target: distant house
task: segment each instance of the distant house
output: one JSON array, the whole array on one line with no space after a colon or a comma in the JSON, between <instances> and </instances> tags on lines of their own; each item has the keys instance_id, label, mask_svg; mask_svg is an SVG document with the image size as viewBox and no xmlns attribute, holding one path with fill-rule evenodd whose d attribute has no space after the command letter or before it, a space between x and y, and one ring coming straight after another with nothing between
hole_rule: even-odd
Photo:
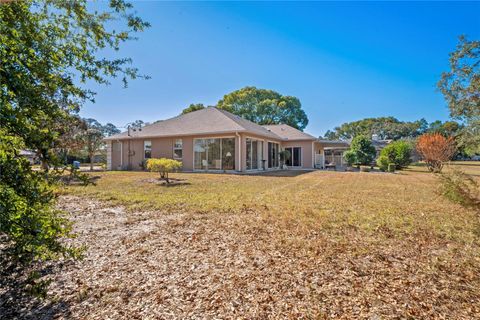
<instances>
[{"instance_id":1,"label":"distant house","mask_svg":"<svg viewBox=\"0 0 480 320\"><path fill-rule=\"evenodd\" d=\"M291 169L311 169L325 166L325 151L334 149L337 144L318 139L310 135L285 124L261 126L231 113L213 107L209 107L204 109L182 115L148 125L139 130L117 134L106 138L107 144L107 169L112 170L138 170L142 168L142 163L149 158L172 158L182 162L184 171L216 171L245 172L280 169L280 162L279 151L284 150L290 151L291 157L284 163ZM341 149L345 143L339 142Z\"/></svg>"}]
</instances>

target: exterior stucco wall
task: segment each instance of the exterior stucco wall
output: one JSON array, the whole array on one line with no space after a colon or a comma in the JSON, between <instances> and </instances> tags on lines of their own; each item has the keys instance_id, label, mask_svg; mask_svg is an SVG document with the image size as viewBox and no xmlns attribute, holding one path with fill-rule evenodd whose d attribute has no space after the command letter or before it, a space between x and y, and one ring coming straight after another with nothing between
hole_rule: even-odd
<instances>
[{"instance_id":1,"label":"exterior stucco wall","mask_svg":"<svg viewBox=\"0 0 480 320\"><path fill-rule=\"evenodd\" d=\"M193 171L194 167L194 153L193 149L194 143L194 139L209 138L235 138L235 170L240 171L240 136L237 137L235 133L228 133L226 134L215 134L191 136L185 136L158 138L147 138L124 140L119 142L112 141L112 163L111 170L123 170L127 169L130 163L132 170L142 170L140 165L144 158L144 141L151 141L152 145L152 158L173 158L173 150L175 139L182 139L183 146L182 157L183 171ZM113 146L118 143L118 150ZM130 159L128 155L130 149ZM121 150L123 147L123 153Z\"/></svg>"},{"instance_id":2,"label":"exterior stucco wall","mask_svg":"<svg viewBox=\"0 0 480 320\"><path fill-rule=\"evenodd\" d=\"M302 164L301 168L303 168L308 169L313 168L314 159L313 158L314 154L312 153L313 151L313 141L286 141L288 142L283 142L281 145L282 149L283 149L287 147L300 147L301 149L301 164Z\"/></svg>"},{"instance_id":3,"label":"exterior stucco wall","mask_svg":"<svg viewBox=\"0 0 480 320\"><path fill-rule=\"evenodd\" d=\"M183 157L182 161L183 167L183 171L194 171L194 153L193 149L194 143L194 139L207 138L223 138L230 137L235 138L235 171L246 171L246 139L251 138L263 141L263 151L264 159L267 160L268 148L268 142L272 142L279 143L281 148L290 147L301 147L302 161L302 168L313 168L314 159L312 151L321 153L319 144L311 141L293 141L283 142L279 140L267 138L248 133L241 133L237 134L233 132L224 134L169 137L161 138L148 138L125 140L118 142L115 141L111 142L111 170L127 169L128 165L131 165L132 170L141 170L140 165L144 159L144 141L152 141L152 158L173 158L173 147L176 139L182 139L183 145ZM130 150L130 158L128 155Z\"/></svg>"}]
</instances>

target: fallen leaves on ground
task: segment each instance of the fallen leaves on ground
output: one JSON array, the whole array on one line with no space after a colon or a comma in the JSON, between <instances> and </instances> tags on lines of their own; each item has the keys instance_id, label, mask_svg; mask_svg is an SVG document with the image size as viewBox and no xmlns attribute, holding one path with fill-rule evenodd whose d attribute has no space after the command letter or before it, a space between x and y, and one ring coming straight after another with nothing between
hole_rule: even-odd
<instances>
[{"instance_id":1,"label":"fallen leaves on ground","mask_svg":"<svg viewBox=\"0 0 480 320\"><path fill-rule=\"evenodd\" d=\"M81 261L66 263L54 273L48 299L17 316L35 319L55 317L73 319L262 319L275 318L298 319L322 318L355 319L467 319L480 318L480 261L478 244L461 244L433 236L427 232L398 238L384 228L374 235L363 233L355 228L325 229L318 225L306 229L282 222L274 217L247 210L242 213L196 213L128 212L122 207L112 207L96 200L67 196L61 198L60 207L69 212L78 235L74 243L87 245L86 257ZM55 305L60 303L65 307L53 310Z\"/></svg>"}]
</instances>

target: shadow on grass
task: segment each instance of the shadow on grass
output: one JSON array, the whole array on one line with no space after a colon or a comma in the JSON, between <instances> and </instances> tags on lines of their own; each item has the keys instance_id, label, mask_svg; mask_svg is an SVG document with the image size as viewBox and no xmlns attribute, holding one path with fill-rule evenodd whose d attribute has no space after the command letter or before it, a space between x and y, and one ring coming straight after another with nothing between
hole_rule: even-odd
<instances>
[{"instance_id":1,"label":"shadow on grass","mask_svg":"<svg viewBox=\"0 0 480 320\"><path fill-rule=\"evenodd\" d=\"M34 270L26 268L20 264L14 262L7 256L7 251L0 238L0 319L53 319L62 318L67 319L71 317L70 306L66 301L59 299L50 300L35 296L32 292L36 286L31 286L37 281L32 279L28 276L34 271L41 277L47 276L52 274L58 270L59 264L46 266Z\"/></svg>"},{"instance_id":2,"label":"shadow on grass","mask_svg":"<svg viewBox=\"0 0 480 320\"><path fill-rule=\"evenodd\" d=\"M241 175L254 176L260 176L279 177L294 177L302 175L307 174L314 171L315 170L279 170L277 171L262 171L254 173L244 173Z\"/></svg>"},{"instance_id":3,"label":"shadow on grass","mask_svg":"<svg viewBox=\"0 0 480 320\"><path fill-rule=\"evenodd\" d=\"M186 180L188 179L169 178L169 183L165 180L158 178L152 178L148 179L145 179L141 181L143 182L155 184L162 187L172 187L190 185L192 184Z\"/></svg>"}]
</instances>

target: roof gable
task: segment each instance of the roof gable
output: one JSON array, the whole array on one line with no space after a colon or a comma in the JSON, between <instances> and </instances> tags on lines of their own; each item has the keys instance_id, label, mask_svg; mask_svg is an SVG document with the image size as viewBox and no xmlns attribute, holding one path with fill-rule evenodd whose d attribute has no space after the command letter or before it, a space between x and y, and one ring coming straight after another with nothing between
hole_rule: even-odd
<instances>
[{"instance_id":1,"label":"roof gable","mask_svg":"<svg viewBox=\"0 0 480 320\"><path fill-rule=\"evenodd\" d=\"M283 140L289 141L296 140L316 140L318 139L314 137L297 129L285 124L280 124L276 125L264 125L263 127L269 130L273 133L280 137Z\"/></svg>"},{"instance_id":2,"label":"roof gable","mask_svg":"<svg viewBox=\"0 0 480 320\"><path fill-rule=\"evenodd\" d=\"M261 126L224 110L220 110L214 107L209 107L204 109L180 115L170 119L158 121L152 124L144 126L141 131L136 131L133 137L136 138L182 136L223 133L232 132L250 132L259 135L276 139L281 139L278 136ZM122 139L129 138L127 132L123 132L106 138L106 140Z\"/></svg>"}]
</instances>

